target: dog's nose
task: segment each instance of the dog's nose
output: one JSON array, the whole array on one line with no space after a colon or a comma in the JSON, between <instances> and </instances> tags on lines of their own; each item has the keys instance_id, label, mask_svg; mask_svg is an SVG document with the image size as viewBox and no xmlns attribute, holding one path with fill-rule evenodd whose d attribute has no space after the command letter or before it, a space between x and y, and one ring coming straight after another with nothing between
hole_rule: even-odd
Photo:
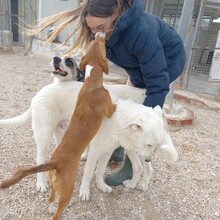
<instances>
[{"instance_id":1,"label":"dog's nose","mask_svg":"<svg viewBox=\"0 0 220 220\"><path fill-rule=\"evenodd\" d=\"M53 58L54 64L59 64L61 62L61 58L56 56Z\"/></svg>"}]
</instances>

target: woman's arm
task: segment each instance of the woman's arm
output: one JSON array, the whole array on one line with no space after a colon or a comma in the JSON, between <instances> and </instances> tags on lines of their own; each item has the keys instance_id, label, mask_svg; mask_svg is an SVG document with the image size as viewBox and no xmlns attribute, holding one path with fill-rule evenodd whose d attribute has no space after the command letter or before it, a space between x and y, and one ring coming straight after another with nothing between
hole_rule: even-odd
<instances>
[{"instance_id":1,"label":"woman's arm","mask_svg":"<svg viewBox=\"0 0 220 220\"><path fill-rule=\"evenodd\" d=\"M160 105L162 109L165 99L165 97L169 91L170 80L165 56L162 45L156 33L144 31L138 35L135 42L133 49L133 53L137 58L140 66L140 70L143 77L144 83L146 86L147 91L146 94L147 96L144 102L144 105L154 107L157 105Z\"/></svg>"}]
</instances>

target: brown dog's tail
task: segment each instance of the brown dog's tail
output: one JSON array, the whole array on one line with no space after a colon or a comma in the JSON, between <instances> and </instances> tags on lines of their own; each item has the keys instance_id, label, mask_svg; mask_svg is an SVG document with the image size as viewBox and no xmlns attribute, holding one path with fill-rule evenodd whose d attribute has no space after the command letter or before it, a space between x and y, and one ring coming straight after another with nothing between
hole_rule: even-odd
<instances>
[{"instance_id":1,"label":"brown dog's tail","mask_svg":"<svg viewBox=\"0 0 220 220\"><path fill-rule=\"evenodd\" d=\"M47 163L46 163L36 166L29 168L20 168L16 170L12 177L6 180L1 182L0 184L0 188L6 188L10 186L15 184L21 180L25 177L32 174L36 173L43 172L51 170L56 169L56 163L55 161L51 161Z\"/></svg>"}]
</instances>

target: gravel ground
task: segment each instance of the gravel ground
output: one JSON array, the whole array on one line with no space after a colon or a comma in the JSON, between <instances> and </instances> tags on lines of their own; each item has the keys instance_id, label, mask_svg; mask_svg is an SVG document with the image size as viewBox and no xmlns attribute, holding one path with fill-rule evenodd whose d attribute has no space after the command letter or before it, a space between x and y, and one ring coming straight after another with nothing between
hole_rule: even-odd
<instances>
[{"instance_id":1,"label":"gravel ground","mask_svg":"<svg viewBox=\"0 0 220 220\"><path fill-rule=\"evenodd\" d=\"M220 111L199 106L182 103L180 104L194 111L195 115L193 126L180 128L168 127L174 143L179 153L179 159L173 166L169 166L159 157L158 152L155 153L153 164L154 172L147 192L136 190L127 189L122 186L113 187L113 192L109 194L102 193L97 190L93 180L91 188L92 197L90 201L86 202L79 201L79 191L80 181L82 177L85 162L80 161L78 176L75 190L68 208L64 211L62 219L67 220L94 220L114 220L118 219L123 220L164 220L168 219L177 220L192 220L202 219L209 220L220 219L220 128L219 124L220 120ZM29 107L32 97L44 86L51 82L50 74L50 58L33 55L24 56L18 53L7 53L0 51L0 61L1 65L0 72L0 118L5 118L15 116L21 114ZM36 219L43 220L50 219L51 215L48 212L48 193L43 194L36 191L35 185L36 179L36 174L24 179L18 184L6 190L0 192L0 219L3 220L29 220ZM11 129L0 127L0 180L4 179L10 175L18 166L35 165L36 148L30 124L16 129ZM52 140L47 153L49 158L54 146ZM116 163L108 168L117 167Z\"/></svg>"}]
</instances>

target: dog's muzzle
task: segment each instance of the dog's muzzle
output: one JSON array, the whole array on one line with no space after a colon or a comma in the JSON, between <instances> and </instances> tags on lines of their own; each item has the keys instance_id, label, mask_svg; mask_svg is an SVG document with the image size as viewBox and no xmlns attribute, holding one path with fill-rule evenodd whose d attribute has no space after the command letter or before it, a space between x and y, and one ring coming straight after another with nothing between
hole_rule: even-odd
<instances>
[{"instance_id":1,"label":"dog's muzzle","mask_svg":"<svg viewBox=\"0 0 220 220\"><path fill-rule=\"evenodd\" d=\"M53 59L53 65L56 66L60 66L61 61L62 61L60 57L55 56Z\"/></svg>"},{"instance_id":2,"label":"dog's muzzle","mask_svg":"<svg viewBox=\"0 0 220 220\"><path fill-rule=\"evenodd\" d=\"M60 75L64 77L68 75L68 73L60 68L60 64L62 60L60 57L55 56L53 59L53 66L55 70L54 72L53 70L53 74L56 75Z\"/></svg>"},{"instance_id":3,"label":"dog's muzzle","mask_svg":"<svg viewBox=\"0 0 220 220\"><path fill-rule=\"evenodd\" d=\"M53 74L58 75L60 75L64 77L68 75L68 73L60 68L59 66L54 66L55 70L54 72L53 70Z\"/></svg>"}]
</instances>

